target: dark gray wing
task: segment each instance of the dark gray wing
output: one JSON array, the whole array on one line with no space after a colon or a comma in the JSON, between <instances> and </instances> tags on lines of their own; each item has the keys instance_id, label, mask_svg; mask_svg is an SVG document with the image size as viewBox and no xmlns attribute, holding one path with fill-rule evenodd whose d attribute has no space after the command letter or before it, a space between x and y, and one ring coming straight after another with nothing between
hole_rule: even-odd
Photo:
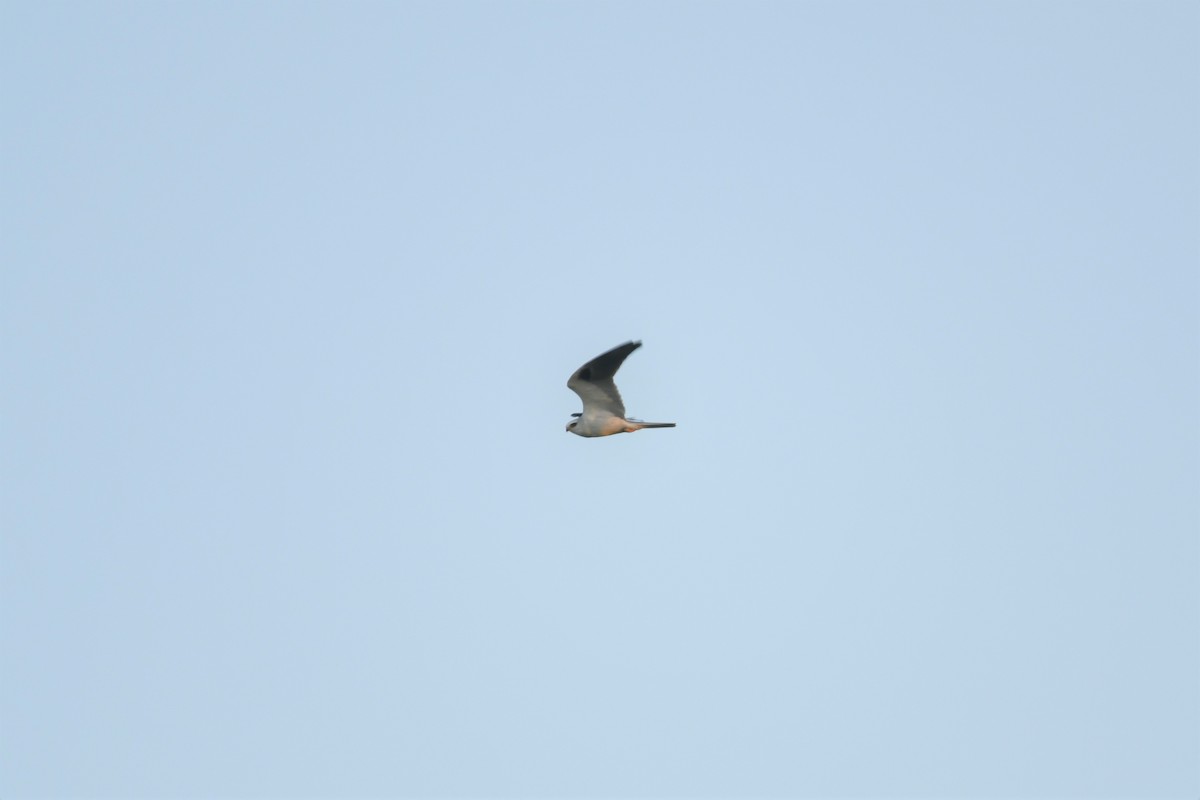
<instances>
[{"instance_id":1,"label":"dark gray wing","mask_svg":"<svg viewBox=\"0 0 1200 800\"><path fill-rule=\"evenodd\" d=\"M623 418L625 414L623 403L613 379L624 360L641 345L641 341L631 341L618 346L591 360L576 371L568 381L568 387L581 397L585 412L590 408L595 408Z\"/></svg>"}]
</instances>

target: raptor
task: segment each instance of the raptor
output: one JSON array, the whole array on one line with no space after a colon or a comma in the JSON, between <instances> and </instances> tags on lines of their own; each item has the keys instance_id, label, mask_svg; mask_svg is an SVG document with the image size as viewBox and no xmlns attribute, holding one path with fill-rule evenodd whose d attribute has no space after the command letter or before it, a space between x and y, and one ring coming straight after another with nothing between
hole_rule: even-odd
<instances>
[{"instance_id":1,"label":"raptor","mask_svg":"<svg viewBox=\"0 0 1200 800\"><path fill-rule=\"evenodd\" d=\"M591 438L631 432L648 428L674 428L676 423L648 422L626 418L624 404L614 382L614 376L626 358L642 345L641 341L631 341L620 345L590 360L572 374L566 385L583 400L583 412L572 414L574 419L566 425L566 430L580 436Z\"/></svg>"}]
</instances>

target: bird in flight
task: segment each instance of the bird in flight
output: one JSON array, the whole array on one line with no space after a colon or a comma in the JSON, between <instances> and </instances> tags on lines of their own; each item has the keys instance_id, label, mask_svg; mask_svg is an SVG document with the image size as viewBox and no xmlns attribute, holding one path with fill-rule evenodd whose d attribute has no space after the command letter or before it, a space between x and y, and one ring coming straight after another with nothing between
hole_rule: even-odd
<instances>
[{"instance_id":1,"label":"bird in flight","mask_svg":"<svg viewBox=\"0 0 1200 800\"><path fill-rule=\"evenodd\" d=\"M572 374L566 385L583 400L583 412L572 414L575 419L567 424L566 430L582 437L599 437L649 428L674 428L676 423L656 423L627 419L623 403L613 379L624 360L641 345L641 341L631 341L616 347L589 361Z\"/></svg>"}]
</instances>

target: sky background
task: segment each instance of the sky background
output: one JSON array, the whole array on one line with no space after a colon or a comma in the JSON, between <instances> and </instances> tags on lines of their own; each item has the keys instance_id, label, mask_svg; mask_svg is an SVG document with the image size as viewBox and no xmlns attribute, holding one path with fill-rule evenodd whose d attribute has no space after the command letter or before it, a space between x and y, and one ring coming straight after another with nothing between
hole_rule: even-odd
<instances>
[{"instance_id":1,"label":"sky background","mask_svg":"<svg viewBox=\"0 0 1200 800\"><path fill-rule=\"evenodd\" d=\"M1200 784L1200 9L1193 2L525 3L3 3L0 12L3 147L0 203L0 797L535 797L1119 796L1196 798ZM646 342L617 376L631 416L678 422L677 429L585 441L563 431L579 402L564 382L584 361L630 338Z\"/></svg>"}]
</instances>

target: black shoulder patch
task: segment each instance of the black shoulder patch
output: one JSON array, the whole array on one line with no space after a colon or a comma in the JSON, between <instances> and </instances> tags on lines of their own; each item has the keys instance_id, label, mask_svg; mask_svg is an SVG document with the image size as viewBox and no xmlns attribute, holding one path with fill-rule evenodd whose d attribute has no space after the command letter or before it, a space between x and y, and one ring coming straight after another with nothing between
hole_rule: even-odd
<instances>
[{"instance_id":1,"label":"black shoulder patch","mask_svg":"<svg viewBox=\"0 0 1200 800\"><path fill-rule=\"evenodd\" d=\"M578 376L582 380L590 380L592 375L591 368L586 367L581 369Z\"/></svg>"}]
</instances>

